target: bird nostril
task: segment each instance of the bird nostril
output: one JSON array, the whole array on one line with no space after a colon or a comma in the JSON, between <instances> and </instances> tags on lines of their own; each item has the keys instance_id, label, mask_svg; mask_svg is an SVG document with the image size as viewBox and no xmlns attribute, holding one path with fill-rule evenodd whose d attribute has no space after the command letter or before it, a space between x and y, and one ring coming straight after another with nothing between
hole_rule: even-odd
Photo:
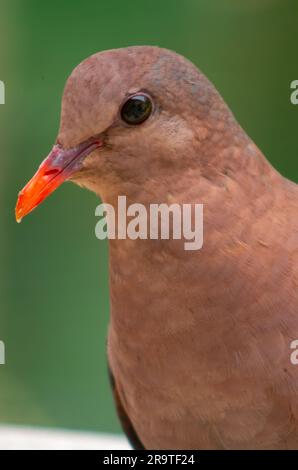
<instances>
[{"instance_id":1,"label":"bird nostril","mask_svg":"<svg viewBox=\"0 0 298 470\"><path fill-rule=\"evenodd\" d=\"M51 176L56 174L59 173L60 170L58 169L53 169L46 171L44 174L44 176Z\"/></svg>"}]
</instances>

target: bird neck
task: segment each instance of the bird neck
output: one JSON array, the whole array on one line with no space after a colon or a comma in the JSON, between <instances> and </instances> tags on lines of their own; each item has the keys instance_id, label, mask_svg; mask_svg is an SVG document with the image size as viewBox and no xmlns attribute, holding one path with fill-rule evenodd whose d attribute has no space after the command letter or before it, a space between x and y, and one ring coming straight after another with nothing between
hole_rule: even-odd
<instances>
[{"instance_id":1,"label":"bird neck","mask_svg":"<svg viewBox=\"0 0 298 470\"><path fill-rule=\"evenodd\" d=\"M242 157L244 161L238 162L236 156L239 150L231 149L231 159L221 167L211 171L201 166L194 170L181 172L177 180L156 181L138 188L134 185L127 193L127 207L134 203L141 203L149 212L151 203L186 204L203 204L204 208L203 225L204 239L202 248L193 251L185 250L185 239L173 239L171 229L168 239L109 239L110 267L111 319L114 330L120 332L124 329L150 327L150 323L159 321L156 315L162 315L164 322L171 322L171 301L176 295L173 285L178 283L180 293L175 303L182 308L187 299L187 293L191 286L196 286L198 302L205 298L209 284L214 286L214 279L221 280L221 272L225 272L231 256L234 264L237 256L244 252L243 248L252 237L251 220L258 228L258 220L269 218L275 203L274 189L283 179L272 168L255 146L250 143ZM253 237L262 242L262 236L256 227ZM207 310L203 309L197 315L205 315ZM217 256L220 252L224 256ZM232 271L237 275L237 270Z\"/></svg>"}]
</instances>

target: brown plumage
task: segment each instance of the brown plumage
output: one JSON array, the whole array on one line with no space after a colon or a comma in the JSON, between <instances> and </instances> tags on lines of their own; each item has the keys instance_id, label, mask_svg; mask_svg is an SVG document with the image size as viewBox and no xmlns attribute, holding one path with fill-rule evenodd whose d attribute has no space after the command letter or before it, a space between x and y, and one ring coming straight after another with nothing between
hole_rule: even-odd
<instances>
[{"instance_id":1,"label":"brown plumage","mask_svg":"<svg viewBox=\"0 0 298 470\"><path fill-rule=\"evenodd\" d=\"M108 372L111 386L113 394L114 401L119 419L123 429L130 443L135 450L144 450L144 447L136 433L130 420L123 406L120 394L118 391L117 385L114 378L110 368L108 368Z\"/></svg>"},{"instance_id":2,"label":"brown plumage","mask_svg":"<svg viewBox=\"0 0 298 470\"><path fill-rule=\"evenodd\" d=\"M111 315L108 338L108 357L116 389L116 400L132 431L146 449L255 449L298 448L298 367L290 362L290 342L298 336L298 186L285 179L273 168L239 125L211 83L188 61L175 53L154 47L131 47L94 54L75 69L68 80L63 97L61 123L55 152L50 154L47 164L57 170L58 155L67 161L91 143L89 156L80 157L72 171L68 167L65 177L96 192L106 202L117 206L117 195L126 195L128 204L138 202L147 206L151 203L204 203L204 245L200 251L184 251L184 240L109 240ZM140 91L150 94L154 104L154 112L142 125L129 127L122 122L119 110L126 97ZM40 178L46 178L46 167L42 167L31 185L21 193L17 209L19 219L38 204L45 194L39 188L37 197L31 194ZM50 185L57 186L51 178Z\"/></svg>"}]
</instances>

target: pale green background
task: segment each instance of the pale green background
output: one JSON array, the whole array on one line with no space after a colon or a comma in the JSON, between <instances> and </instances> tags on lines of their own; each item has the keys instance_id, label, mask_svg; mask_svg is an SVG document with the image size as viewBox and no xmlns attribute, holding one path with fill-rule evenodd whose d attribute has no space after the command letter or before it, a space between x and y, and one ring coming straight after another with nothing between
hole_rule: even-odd
<instances>
[{"instance_id":1,"label":"pale green background","mask_svg":"<svg viewBox=\"0 0 298 470\"><path fill-rule=\"evenodd\" d=\"M59 120L60 99L65 80L75 65L94 52L106 49L137 44L152 44L174 49L195 62L217 86L243 126L275 166L284 174L298 182L297 141L298 107L290 104L290 82L298 78L297 55L298 33L298 2L294 0L165 0L131 1L111 0L77 1L0 0L0 79L6 84L6 104L0 107L0 183L1 190L0 339L5 340L7 364L0 367L0 423L16 423L107 431L119 431L106 373L105 342L109 308L106 245L94 237L96 196L68 183L62 187L19 226L15 222L13 213L17 192L31 176L54 142Z\"/></svg>"}]
</instances>

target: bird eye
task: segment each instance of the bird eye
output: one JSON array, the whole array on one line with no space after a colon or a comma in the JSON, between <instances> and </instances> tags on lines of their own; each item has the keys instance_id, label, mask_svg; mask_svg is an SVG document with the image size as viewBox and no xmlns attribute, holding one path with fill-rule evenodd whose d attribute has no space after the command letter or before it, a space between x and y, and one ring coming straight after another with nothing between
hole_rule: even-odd
<instances>
[{"instance_id":1,"label":"bird eye","mask_svg":"<svg viewBox=\"0 0 298 470\"><path fill-rule=\"evenodd\" d=\"M121 117L123 121L130 125L138 125L142 123L151 115L153 107L150 99L147 95L143 94L137 94L132 96L126 101L122 107L121 112Z\"/></svg>"}]
</instances>

